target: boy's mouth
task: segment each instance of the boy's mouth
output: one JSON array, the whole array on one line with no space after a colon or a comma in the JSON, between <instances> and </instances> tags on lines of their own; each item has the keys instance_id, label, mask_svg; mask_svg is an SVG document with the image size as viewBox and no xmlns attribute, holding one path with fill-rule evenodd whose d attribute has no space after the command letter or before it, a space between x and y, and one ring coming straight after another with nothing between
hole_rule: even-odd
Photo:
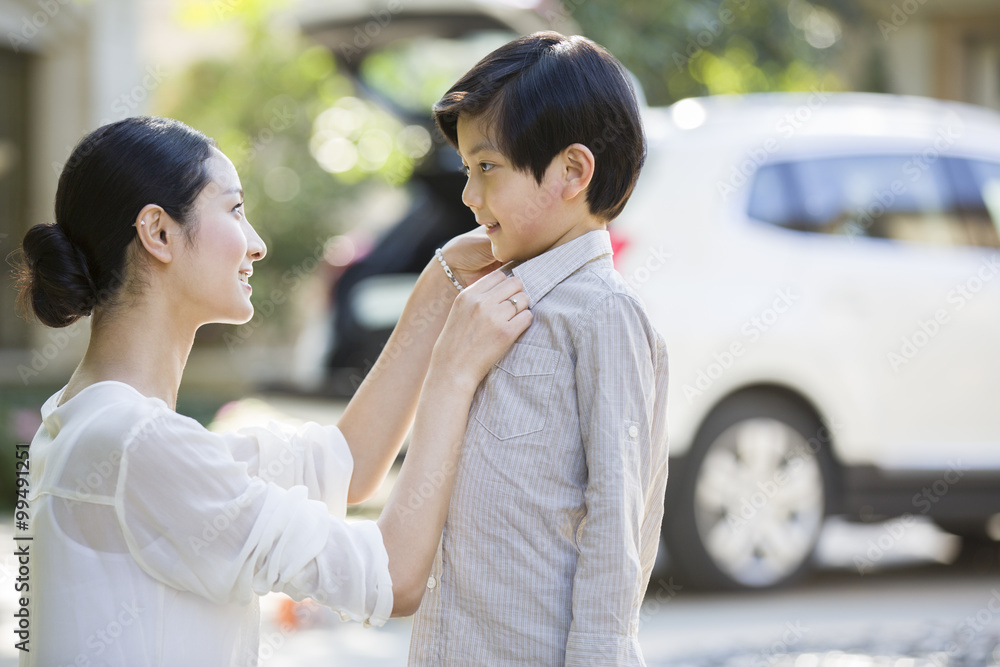
<instances>
[{"instance_id":1,"label":"boy's mouth","mask_svg":"<svg viewBox=\"0 0 1000 667\"><path fill-rule=\"evenodd\" d=\"M489 234L500 228L499 227L499 222L493 221L495 222L483 223L486 228L488 234Z\"/></svg>"}]
</instances>

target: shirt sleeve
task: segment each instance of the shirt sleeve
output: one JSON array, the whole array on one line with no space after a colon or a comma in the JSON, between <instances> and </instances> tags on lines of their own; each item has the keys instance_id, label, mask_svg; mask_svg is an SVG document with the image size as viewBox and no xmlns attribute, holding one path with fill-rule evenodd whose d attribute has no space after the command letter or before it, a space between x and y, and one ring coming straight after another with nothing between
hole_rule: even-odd
<instances>
[{"instance_id":1,"label":"shirt sleeve","mask_svg":"<svg viewBox=\"0 0 1000 667\"><path fill-rule=\"evenodd\" d=\"M660 486L655 483L659 458L654 453L653 431L656 384L654 361L656 341L646 323L641 306L627 295L610 294L587 316L574 338L577 354L576 377L582 436L588 475L585 497L586 515L578 531L579 556L573 589L573 618L567 643L565 665L644 665L637 637L639 611L658 541L663 499L651 497Z\"/></svg>"},{"instance_id":2,"label":"shirt sleeve","mask_svg":"<svg viewBox=\"0 0 1000 667\"><path fill-rule=\"evenodd\" d=\"M197 594L219 604L249 603L254 595L280 590L297 599L310 597L352 619L382 625L392 609L392 590L386 553L379 528L371 521L346 522L342 516L332 516L326 503L312 496L323 490L324 480L309 480L327 467L314 468L316 457L298 458L269 479L248 474L249 464L234 457L232 440L204 429L201 425L164 408L146 421L125 443L115 497L115 511L129 550L143 570L166 585ZM300 433L296 441L308 450L311 436L327 437L330 433L319 427ZM270 439L257 432L261 468L269 458ZM301 478L309 483L287 483Z\"/></svg>"},{"instance_id":3,"label":"shirt sleeve","mask_svg":"<svg viewBox=\"0 0 1000 667\"><path fill-rule=\"evenodd\" d=\"M247 427L231 433L220 434L235 459L247 464L247 474L287 489L296 486L306 486L308 497L324 502L332 514L342 517L346 515L347 495L353 471L353 458L347 442L338 427L331 425L325 427L311 421L295 428L272 420L266 427Z\"/></svg>"}]
</instances>

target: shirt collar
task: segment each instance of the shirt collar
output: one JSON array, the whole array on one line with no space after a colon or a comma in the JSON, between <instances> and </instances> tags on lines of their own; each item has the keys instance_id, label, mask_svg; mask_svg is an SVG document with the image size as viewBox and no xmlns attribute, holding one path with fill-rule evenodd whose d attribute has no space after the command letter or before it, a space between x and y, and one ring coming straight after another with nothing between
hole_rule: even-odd
<instances>
[{"instance_id":1,"label":"shirt collar","mask_svg":"<svg viewBox=\"0 0 1000 667\"><path fill-rule=\"evenodd\" d=\"M591 261L606 256L612 256L612 247L609 233L605 230L594 230L555 248L515 265L513 262L503 266L504 270L521 279L532 306L547 294L551 289Z\"/></svg>"}]
</instances>

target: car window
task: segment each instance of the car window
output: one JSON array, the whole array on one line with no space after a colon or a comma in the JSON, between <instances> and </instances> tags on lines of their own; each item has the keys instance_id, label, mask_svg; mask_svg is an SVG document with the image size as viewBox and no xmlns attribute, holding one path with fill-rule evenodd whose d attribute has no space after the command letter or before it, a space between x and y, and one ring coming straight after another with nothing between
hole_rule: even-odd
<instances>
[{"instance_id":1,"label":"car window","mask_svg":"<svg viewBox=\"0 0 1000 667\"><path fill-rule=\"evenodd\" d=\"M784 227L795 228L797 212L796 199L791 191L788 176L790 165L782 164L765 165L758 170L750 195L748 210L750 217Z\"/></svg>"},{"instance_id":2,"label":"car window","mask_svg":"<svg viewBox=\"0 0 1000 667\"><path fill-rule=\"evenodd\" d=\"M836 157L794 161L764 165L754 177L747 213L753 218L796 231L941 244L967 244L975 242L968 232L967 218L958 205L944 161L915 154Z\"/></svg>"},{"instance_id":3,"label":"car window","mask_svg":"<svg viewBox=\"0 0 1000 667\"><path fill-rule=\"evenodd\" d=\"M952 159L951 163L959 201L964 215L965 231L970 244L996 248L1000 247L1000 163L967 159Z\"/></svg>"}]
</instances>

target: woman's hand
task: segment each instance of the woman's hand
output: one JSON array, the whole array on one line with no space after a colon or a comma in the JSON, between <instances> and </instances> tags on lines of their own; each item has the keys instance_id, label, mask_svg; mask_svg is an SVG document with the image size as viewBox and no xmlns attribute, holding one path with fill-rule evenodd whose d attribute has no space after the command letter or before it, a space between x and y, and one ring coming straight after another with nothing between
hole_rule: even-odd
<instances>
[{"instance_id":1,"label":"woman's hand","mask_svg":"<svg viewBox=\"0 0 1000 667\"><path fill-rule=\"evenodd\" d=\"M443 246L442 251L446 261L458 279L463 285L468 286L501 266L500 262L493 256L491 244L483 226L452 239Z\"/></svg>"},{"instance_id":2,"label":"woman's hand","mask_svg":"<svg viewBox=\"0 0 1000 667\"><path fill-rule=\"evenodd\" d=\"M530 324L532 319L527 297L520 279L506 276L500 271L493 271L477 281L458 295L432 353L431 368L445 371L457 381L465 381L473 391L491 367L509 348Z\"/></svg>"}]
</instances>

